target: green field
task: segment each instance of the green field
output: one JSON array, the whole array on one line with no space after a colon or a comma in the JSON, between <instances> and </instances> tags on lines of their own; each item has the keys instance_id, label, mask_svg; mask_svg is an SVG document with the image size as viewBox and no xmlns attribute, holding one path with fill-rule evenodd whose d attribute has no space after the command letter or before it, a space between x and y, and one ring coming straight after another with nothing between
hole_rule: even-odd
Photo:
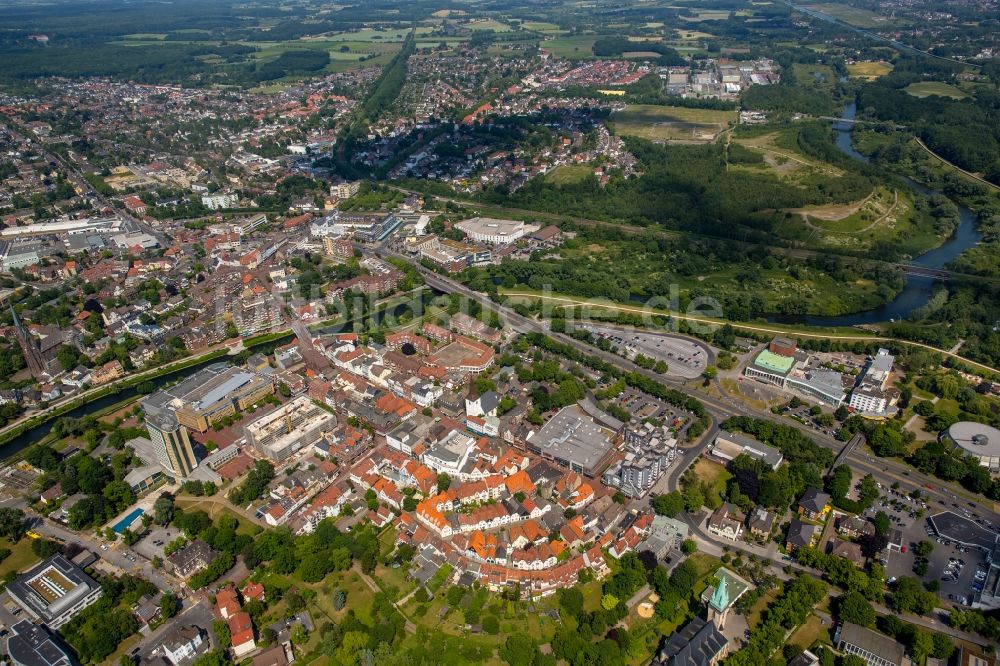
<instances>
[{"instance_id":1,"label":"green field","mask_svg":"<svg viewBox=\"0 0 1000 666\"><path fill-rule=\"evenodd\" d=\"M617 133L660 142L669 141L706 142L714 140L736 117L735 111L726 111L667 106L645 105L629 105L625 110L614 114L611 119Z\"/></svg>"},{"instance_id":2,"label":"green field","mask_svg":"<svg viewBox=\"0 0 1000 666\"><path fill-rule=\"evenodd\" d=\"M566 32L561 30L559 26L553 23L537 21L528 21L521 24L525 29L543 33L550 33L552 34Z\"/></svg>"},{"instance_id":3,"label":"green field","mask_svg":"<svg viewBox=\"0 0 1000 666\"><path fill-rule=\"evenodd\" d=\"M806 8L822 13L859 28L881 28L897 25L897 21L882 16L869 10L844 4L831 3L806 5Z\"/></svg>"},{"instance_id":4,"label":"green field","mask_svg":"<svg viewBox=\"0 0 1000 666\"><path fill-rule=\"evenodd\" d=\"M0 539L0 548L8 549L12 552L7 558L0 563L0 578L10 572L20 572L37 562L39 559L31 549L31 538L25 537L16 544L12 544L6 539Z\"/></svg>"},{"instance_id":5,"label":"green field","mask_svg":"<svg viewBox=\"0 0 1000 666\"><path fill-rule=\"evenodd\" d=\"M495 32L508 32L512 30L511 26L505 23L492 19L475 19L459 25L463 28L474 31L479 30L491 30Z\"/></svg>"},{"instance_id":6,"label":"green field","mask_svg":"<svg viewBox=\"0 0 1000 666\"><path fill-rule=\"evenodd\" d=\"M544 41L540 44L541 48L557 56L571 59L594 58L592 49L599 36L593 35L576 35L568 37L561 37Z\"/></svg>"},{"instance_id":7,"label":"green field","mask_svg":"<svg viewBox=\"0 0 1000 666\"><path fill-rule=\"evenodd\" d=\"M586 165L560 165L545 175L545 181L557 184L565 184L579 182L593 173L593 168Z\"/></svg>"},{"instance_id":8,"label":"green field","mask_svg":"<svg viewBox=\"0 0 1000 666\"><path fill-rule=\"evenodd\" d=\"M912 96L920 98L924 98L935 95L959 100L968 97L966 93L956 87L946 83L934 81L924 81L911 84L905 88L905 91Z\"/></svg>"},{"instance_id":9,"label":"green field","mask_svg":"<svg viewBox=\"0 0 1000 666\"><path fill-rule=\"evenodd\" d=\"M682 16L681 19L690 22L697 22L713 20L724 20L728 18L729 12L725 11L711 10L698 10L689 15Z\"/></svg>"},{"instance_id":10,"label":"green field","mask_svg":"<svg viewBox=\"0 0 1000 666\"><path fill-rule=\"evenodd\" d=\"M882 61L862 61L853 63L846 65L849 75L852 77L872 79L888 74L893 70L893 64Z\"/></svg>"}]
</instances>

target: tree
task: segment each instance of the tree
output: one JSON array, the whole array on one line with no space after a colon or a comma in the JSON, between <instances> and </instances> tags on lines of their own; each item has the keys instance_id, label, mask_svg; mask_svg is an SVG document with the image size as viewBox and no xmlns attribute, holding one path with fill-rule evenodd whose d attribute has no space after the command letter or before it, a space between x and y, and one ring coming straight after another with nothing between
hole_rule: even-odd
<instances>
[{"instance_id":1,"label":"tree","mask_svg":"<svg viewBox=\"0 0 1000 666\"><path fill-rule=\"evenodd\" d=\"M537 648L531 638L523 634L511 634L506 640L499 650L500 657L510 666L531 666L535 659Z\"/></svg>"},{"instance_id":2,"label":"tree","mask_svg":"<svg viewBox=\"0 0 1000 666\"><path fill-rule=\"evenodd\" d=\"M157 499L154 504L153 511L153 518L155 523L162 526L169 524L173 520L174 514L174 501L173 496L168 493L163 493Z\"/></svg>"},{"instance_id":3,"label":"tree","mask_svg":"<svg viewBox=\"0 0 1000 666\"><path fill-rule=\"evenodd\" d=\"M447 491L450 487L451 483L451 479L450 476L443 472L438 474L437 479L437 483L438 491L441 492Z\"/></svg>"},{"instance_id":4,"label":"tree","mask_svg":"<svg viewBox=\"0 0 1000 666\"><path fill-rule=\"evenodd\" d=\"M167 619L174 617L179 611L181 606L180 602L174 594L173 592L169 591L163 594L160 599L160 605L162 616Z\"/></svg>"},{"instance_id":5,"label":"tree","mask_svg":"<svg viewBox=\"0 0 1000 666\"><path fill-rule=\"evenodd\" d=\"M897 580L890 599L890 606L895 610L902 613L912 612L920 615L924 615L930 612L935 608L938 596L925 590L918 579L910 577L902 577Z\"/></svg>"},{"instance_id":6,"label":"tree","mask_svg":"<svg viewBox=\"0 0 1000 666\"><path fill-rule=\"evenodd\" d=\"M679 491L672 491L671 492L659 495L653 498L650 503L652 507L657 514L667 516L672 518L677 516L685 507L685 499Z\"/></svg>"},{"instance_id":7,"label":"tree","mask_svg":"<svg viewBox=\"0 0 1000 666\"><path fill-rule=\"evenodd\" d=\"M212 621L212 628L214 633L218 639L220 647L227 648L231 645L231 633L228 625L226 621L218 619Z\"/></svg>"},{"instance_id":8,"label":"tree","mask_svg":"<svg viewBox=\"0 0 1000 666\"><path fill-rule=\"evenodd\" d=\"M688 539L684 539L682 543L682 552L687 555L691 555L697 551L697 544L694 540Z\"/></svg>"},{"instance_id":9,"label":"tree","mask_svg":"<svg viewBox=\"0 0 1000 666\"><path fill-rule=\"evenodd\" d=\"M24 535L26 531L24 512L20 509L4 507L0 507L0 536L6 539L13 544L18 542Z\"/></svg>"},{"instance_id":10,"label":"tree","mask_svg":"<svg viewBox=\"0 0 1000 666\"><path fill-rule=\"evenodd\" d=\"M617 606L619 602L618 598L612 594L604 594L601 599L601 606L606 610L611 610Z\"/></svg>"},{"instance_id":11,"label":"tree","mask_svg":"<svg viewBox=\"0 0 1000 666\"><path fill-rule=\"evenodd\" d=\"M851 622L866 627L873 628L875 624L876 614L874 608L863 595L855 591L849 591L838 598L836 606L837 616L840 621L844 621Z\"/></svg>"},{"instance_id":12,"label":"tree","mask_svg":"<svg viewBox=\"0 0 1000 666\"><path fill-rule=\"evenodd\" d=\"M926 558L931 554L934 548L934 544L928 540L922 540L917 543L913 550L914 554L919 557Z\"/></svg>"},{"instance_id":13,"label":"tree","mask_svg":"<svg viewBox=\"0 0 1000 666\"><path fill-rule=\"evenodd\" d=\"M690 484L684 491L683 497L684 497L685 508L688 513L692 513L700 511L705 501L704 495L699 487L695 484Z\"/></svg>"},{"instance_id":14,"label":"tree","mask_svg":"<svg viewBox=\"0 0 1000 666\"><path fill-rule=\"evenodd\" d=\"M293 645L298 646L303 646L308 639L308 634L303 625L299 623L295 623L292 628L290 637Z\"/></svg>"},{"instance_id":15,"label":"tree","mask_svg":"<svg viewBox=\"0 0 1000 666\"><path fill-rule=\"evenodd\" d=\"M486 615L482 620L482 627L485 632L492 635L496 635L499 634L500 626L498 618L493 615Z\"/></svg>"}]
</instances>

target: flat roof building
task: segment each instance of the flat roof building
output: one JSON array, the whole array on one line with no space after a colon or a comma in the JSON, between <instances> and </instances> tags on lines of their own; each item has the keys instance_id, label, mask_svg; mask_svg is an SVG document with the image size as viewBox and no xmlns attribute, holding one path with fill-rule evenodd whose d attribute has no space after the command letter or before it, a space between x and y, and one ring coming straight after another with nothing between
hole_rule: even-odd
<instances>
[{"instance_id":1,"label":"flat roof building","mask_svg":"<svg viewBox=\"0 0 1000 666\"><path fill-rule=\"evenodd\" d=\"M777 469L783 460L783 455L777 448L764 444L750 437L740 433L724 431L720 431L716 437L710 449L711 455L726 461L731 461L740 455L745 454L755 459L764 461L773 469Z\"/></svg>"},{"instance_id":2,"label":"flat roof building","mask_svg":"<svg viewBox=\"0 0 1000 666\"><path fill-rule=\"evenodd\" d=\"M619 433L601 424L578 404L565 407L550 419L539 431L532 434L527 438L527 447L532 451L568 467L573 470L593 478L606 466L614 449Z\"/></svg>"},{"instance_id":3,"label":"flat roof building","mask_svg":"<svg viewBox=\"0 0 1000 666\"><path fill-rule=\"evenodd\" d=\"M101 588L93 579L62 555L54 555L20 576L7 586L8 594L34 619L44 623L51 629L57 629L86 607L96 602L101 595Z\"/></svg>"},{"instance_id":4,"label":"flat roof building","mask_svg":"<svg viewBox=\"0 0 1000 666\"><path fill-rule=\"evenodd\" d=\"M337 421L335 416L315 403L308 396L302 395L247 425L245 430L247 439L259 453L276 462L281 462L305 447L311 446L323 438L324 434L336 429Z\"/></svg>"},{"instance_id":5,"label":"flat roof building","mask_svg":"<svg viewBox=\"0 0 1000 666\"><path fill-rule=\"evenodd\" d=\"M480 217L475 217L457 223L455 227L465 233L471 240L494 244L505 244L510 243L524 236L524 223L520 221L508 220Z\"/></svg>"},{"instance_id":6,"label":"flat roof building","mask_svg":"<svg viewBox=\"0 0 1000 666\"><path fill-rule=\"evenodd\" d=\"M992 472L1000 472L1000 430L991 426L971 421L961 421L950 426L939 435L940 441L960 450L963 455L970 455L978 459L980 465L987 468Z\"/></svg>"},{"instance_id":7,"label":"flat roof building","mask_svg":"<svg viewBox=\"0 0 1000 666\"><path fill-rule=\"evenodd\" d=\"M70 655L49 631L45 627L34 624L26 620L22 620L10 627L10 634L6 639L6 654L15 666L70 666L76 663Z\"/></svg>"}]
</instances>

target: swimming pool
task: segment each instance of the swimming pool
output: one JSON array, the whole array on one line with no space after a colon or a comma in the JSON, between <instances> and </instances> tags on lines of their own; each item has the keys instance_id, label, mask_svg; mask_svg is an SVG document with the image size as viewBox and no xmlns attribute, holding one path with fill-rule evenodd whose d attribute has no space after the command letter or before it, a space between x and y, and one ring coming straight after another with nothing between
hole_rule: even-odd
<instances>
[{"instance_id":1,"label":"swimming pool","mask_svg":"<svg viewBox=\"0 0 1000 666\"><path fill-rule=\"evenodd\" d=\"M113 531L119 534L123 534L125 530L129 528L138 518L144 514L144 510L141 508L137 508L128 514L112 527Z\"/></svg>"}]
</instances>

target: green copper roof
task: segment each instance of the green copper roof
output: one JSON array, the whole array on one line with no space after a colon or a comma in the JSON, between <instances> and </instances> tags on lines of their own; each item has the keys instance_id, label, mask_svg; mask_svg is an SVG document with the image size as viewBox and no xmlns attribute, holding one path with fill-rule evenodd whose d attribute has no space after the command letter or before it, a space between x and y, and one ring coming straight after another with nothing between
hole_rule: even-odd
<instances>
[{"instance_id":1,"label":"green copper roof","mask_svg":"<svg viewBox=\"0 0 1000 666\"><path fill-rule=\"evenodd\" d=\"M713 593L710 603L716 610L722 611L728 608L730 601L725 577L720 577L720 581Z\"/></svg>"}]
</instances>

